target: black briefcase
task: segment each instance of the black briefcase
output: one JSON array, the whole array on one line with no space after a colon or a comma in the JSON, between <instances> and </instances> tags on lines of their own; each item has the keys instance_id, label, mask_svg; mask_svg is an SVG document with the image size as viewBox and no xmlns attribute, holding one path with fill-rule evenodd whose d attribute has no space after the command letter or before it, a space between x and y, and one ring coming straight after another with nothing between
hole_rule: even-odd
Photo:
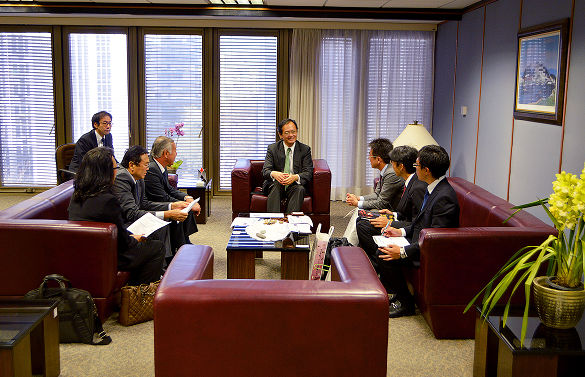
<instances>
[{"instance_id":1,"label":"black briefcase","mask_svg":"<svg viewBox=\"0 0 585 377\"><path fill-rule=\"evenodd\" d=\"M111 339L103 330L101 322L98 316L94 301L89 292L72 287L70 282L62 276L57 274L53 274L45 277L40 287L27 293L23 299L60 299L58 306L60 343L82 343L100 345L109 344ZM48 281L56 281L60 287L48 287ZM96 331L102 340L94 343L93 335Z\"/></svg>"}]
</instances>

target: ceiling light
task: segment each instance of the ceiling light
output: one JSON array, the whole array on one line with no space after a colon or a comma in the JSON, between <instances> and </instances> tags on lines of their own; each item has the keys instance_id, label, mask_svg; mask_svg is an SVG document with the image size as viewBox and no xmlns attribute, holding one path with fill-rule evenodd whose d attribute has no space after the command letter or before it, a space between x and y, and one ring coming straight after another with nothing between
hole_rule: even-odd
<instances>
[{"instance_id":1,"label":"ceiling light","mask_svg":"<svg viewBox=\"0 0 585 377\"><path fill-rule=\"evenodd\" d=\"M249 5L262 5L264 4L263 0L206 0L211 4L230 4Z\"/></svg>"}]
</instances>

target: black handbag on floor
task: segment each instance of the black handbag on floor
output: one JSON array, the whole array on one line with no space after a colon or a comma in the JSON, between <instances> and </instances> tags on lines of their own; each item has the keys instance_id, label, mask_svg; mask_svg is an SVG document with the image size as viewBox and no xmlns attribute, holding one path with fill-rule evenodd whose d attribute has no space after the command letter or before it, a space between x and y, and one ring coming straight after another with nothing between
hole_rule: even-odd
<instances>
[{"instance_id":1,"label":"black handbag on floor","mask_svg":"<svg viewBox=\"0 0 585 377\"><path fill-rule=\"evenodd\" d=\"M105 345L111 343L111 339L104 331L100 320L98 316L94 301L89 292L72 287L70 282L62 276L57 274L53 274L45 277L40 287L27 293L23 299L60 299L58 306L60 343L83 343L97 345ZM57 281L60 287L47 287L49 281ZM93 337L94 333L98 334L102 341L94 342Z\"/></svg>"},{"instance_id":2,"label":"black handbag on floor","mask_svg":"<svg viewBox=\"0 0 585 377\"><path fill-rule=\"evenodd\" d=\"M331 264L331 253L333 248L344 246L353 246L346 237L330 237L327 246L324 258L323 265L330 266ZM326 280L329 270L324 270L321 276L321 280Z\"/></svg>"}]
</instances>

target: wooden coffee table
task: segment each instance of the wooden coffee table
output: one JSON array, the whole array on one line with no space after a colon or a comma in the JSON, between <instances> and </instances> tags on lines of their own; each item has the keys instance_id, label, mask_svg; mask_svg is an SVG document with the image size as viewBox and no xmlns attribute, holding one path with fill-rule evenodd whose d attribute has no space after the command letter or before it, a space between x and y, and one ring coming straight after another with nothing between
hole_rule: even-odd
<instances>
[{"instance_id":1,"label":"wooden coffee table","mask_svg":"<svg viewBox=\"0 0 585 377\"><path fill-rule=\"evenodd\" d=\"M32 374L51 377L60 375L59 332L59 320L57 310L58 300L0 300L0 376L32 376Z\"/></svg>"},{"instance_id":2,"label":"wooden coffee table","mask_svg":"<svg viewBox=\"0 0 585 377\"><path fill-rule=\"evenodd\" d=\"M250 237L245 230L245 226L234 226L226 248L227 254L227 279L255 279L255 257L257 251L276 252L281 252L281 279L290 280L308 280L309 276L309 256L310 252L309 235L301 234L292 248L285 248L282 241L270 242L262 241L258 241Z\"/></svg>"}]
</instances>

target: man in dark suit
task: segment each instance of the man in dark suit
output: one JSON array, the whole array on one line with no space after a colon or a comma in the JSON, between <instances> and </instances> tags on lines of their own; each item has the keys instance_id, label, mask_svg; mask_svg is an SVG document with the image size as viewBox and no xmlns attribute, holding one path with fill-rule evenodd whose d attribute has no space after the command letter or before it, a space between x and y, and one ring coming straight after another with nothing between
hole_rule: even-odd
<instances>
[{"instance_id":1,"label":"man in dark suit","mask_svg":"<svg viewBox=\"0 0 585 377\"><path fill-rule=\"evenodd\" d=\"M418 152L415 148L408 146L400 146L394 148L390 153L390 158L393 169L396 175L405 180L405 185L399 202L394 212L388 209L381 209L379 213L389 215L390 219L384 216L380 216L372 219L358 217L356 224L357 234L359 241L358 245L364 250L372 262L377 271L377 245L372 237L375 235L380 235L382 229L388 226L399 228L407 226L418 213L421 207L427 183L419 180L416 174L414 165L418 156Z\"/></svg>"},{"instance_id":2,"label":"man in dark suit","mask_svg":"<svg viewBox=\"0 0 585 377\"><path fill-rule=\"evenodd\" d=\"M114 192L119 201L122 208L122 215L125 227L127 227L144 215L149 212L161 219L168 220L183 221L187 218L187 214L180 211L188 205L185 201L167 202L152 202L146 199L144 178L149 167L149 162L148 151L141 146L132 146L126 151L115 179ZM165 258L171 259L172 255L169 231L169 227L164 226L151 234L148 238L163 241L165 250Z\"/></svg>"},{"instance_id":3,"label":"man in dark suit","mask_svg":"<svg viewBox=\"0 0 585 377\"><path fill-rule=\"evenodd\" d=\"M112 125L112 118L111 114L105 111L100 111L92 116L92 125L93 129L80 137L76 143L73 157L69 166L69 171L76 172L85 154L90 150L99 146L109 147L109 148L113 149L113 141L112 136L110 133Z\"/></svg>"},{"instance_id":4,"label":"man in dark suit","mask_svg":"<svg viewBox=\"0 0 585 377\"><path fill-rule=\"evenodd\" d=\"M177 154L177 148L175 143L171 138L164 136L160 136L154 142L151 150L150 157L149 168L144 179L146 194L146 198L153 202L175 202L184 201L188 203L195 199L174 187L169 183L167 167L173 164ZM189 236L198 231L195 217L201 210L200 204L195 203L184 222L170 222L170 236L171 248L173 255L183 244L190 244Z\"/></svg>"},{"instance_id":5,"label":"man in dark suit","mask_svg":"<svg viewBox=\"0 0 585 377\"><path fill-rule=\"evenodd\" d=\"M422 229L429 228L454 228L459 227L459 208L457 196L445 176L450 164L448 153L441 146L429 145L421 149L415 165L418 179L429 184L428 185L421 209L410 225L403 228L388 227L384 232L384 236L405 236L411 243L404 247L393 245L380 248L378 252L380 275L381 281L389 294L394 294L389 313L390 318L394 318L414 314L415 310L414 298L409 291L403 272L402 267L416 267L420 265L420 257L419 234Z\"/></svg>"},{"instance_id":6,"label":"man in dark suit","mask_svg":"<svg viewBox=\"0 0 585 377\"><path fill-rule=\"evenodd\" d=\"M277 213L281 212L280 208L281 198L287 197L286 213L299 212L301 208L305 194L308 190L308 183L313 177L313 163L310 147L297 141L298 128L296 122L291 119L285 119L278 124L277 132L282 139L268 146L262 173L264 179L263 190L264 194L268 196L267 203L267 212Z\"/></svg>"},{"instance_id":7,"label":"man in dark suit","mask_svg":"<svg viewBox=\"0 0 585 377\"><path fill-rule=\"evenodd\" d=\"M374 193L359 197L355 194L347 193L346 198L347 204L364 210L388 208L394 211L399 203L404 186L404 179L396 175L390 164L390 154L393 149L393 146L389 139L382 138L378 138L373 140L369 143L370 149L368 157L371 167L380 171L380 179ZM349 221L343 236L353 245L357 245L359 241L356 229L356 222L358 218L358 212L355 211Z\"/></svg>"}]
</instances>

